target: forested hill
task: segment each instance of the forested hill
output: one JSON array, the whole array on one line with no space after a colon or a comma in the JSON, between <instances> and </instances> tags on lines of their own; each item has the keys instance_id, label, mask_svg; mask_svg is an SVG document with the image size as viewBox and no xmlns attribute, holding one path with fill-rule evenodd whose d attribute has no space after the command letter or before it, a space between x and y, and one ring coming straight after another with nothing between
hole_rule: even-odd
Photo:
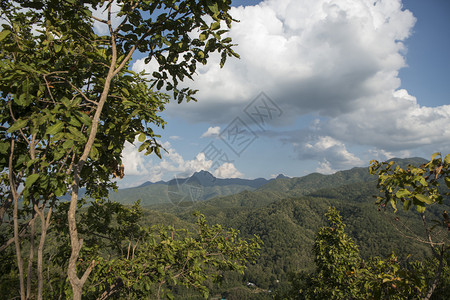
<instances>
[{"instance_id":1,"label":"forested hill","mask_svg":"<svg viewBox=\"0 0 450 300\"><path fill-rule=\"evenodd\" d=\"M189 193L193 192L192 188L195 188L195 201L201 201L210 199L215 197L234 194L244 191L252 191L271 181L263 178L251 179L229 178L225 179L217 178L207 171L201 171L193 174L192 176L183 178L175 178L169 181L159 181L154 183L149 181L137 187L125 189L121 189L117 192L110 192L110 199L119 202L126 204L130 204L140 199L143 206L148 205L174 202L174 197L178 194ZM190 192L185 189L191 188ZM284 177L282 174L278 177Z\"/></svg>"},{"instance_id":2,"label":"forested hill","mask_svg":"<svg viewBox=\"0 0 450 300\"><path fill-rule=\"evenodd\" d=\"M174 179L166 182L160 181L155 183L147 182L134 188L121 189L117 192L110 192L110 199L125 204L130 204L138 200L145 206L157 204L188 205L193 201L201 201L213 199L211 203L215 203L220 206L263 206L276 200L288 197L295 197L309 194L320 189L333 188L352 183L375 181L374 177L369 174L367 167L358 167L328 175L316 173L301 177L289 178L281 174L275 179L268 180L263 178L258 178L253 180L236 178L220 179L205 171L195 173L190 177ZM410 164L419 165L426 161L421 158L409 158L407 159L394 159L404 166ZM182 201L189 203L179 203L183 202L174 198L179 195L183 196L190 195ZM192 195L193 191L197 194Z\"/></svg>"},{"instance_id":3,"label":"forested hill","mask_svg":"<svg viewBox=\"0 0 450 300\"><path fill-rule=\"evenodd\" d=\"M415 211L405 213L400 211L395 215L377 207L373 196L377 194L376 177L369 174L367 168L354 168L330 175L314 174L298 178L286 178L274 180L253 191L245 191L235 194L192 203L157 205L148 207L154 211L163 211L177 217L178 222L194 222L193 211L199 211L205 215L209 222L239 229L243 235L249 237L255 234L262 238L263 244L260 257L255 264L250 265L245 274L237 278L233 277L228 282L231 286L237 282L252 282L262 289L280 291L287 288L289 274L301 271L311 271L314 265L311 251L317 230L325 224L324 214L329 206L334 206L341 212L349 234L359 246L363 257L378 256L385 257L394 251L404 258L410 255L411 259L423 259L428 253L428 247L404 236L405 228L415 235L423 236L423 229ZM425 160L418 158L398 160L403 167L408 164L421 165ZM437 215L443 211L431 209L429 213ZM219 290L222 292L231 287L226 285Z\"/></svg>"}]
</instances>

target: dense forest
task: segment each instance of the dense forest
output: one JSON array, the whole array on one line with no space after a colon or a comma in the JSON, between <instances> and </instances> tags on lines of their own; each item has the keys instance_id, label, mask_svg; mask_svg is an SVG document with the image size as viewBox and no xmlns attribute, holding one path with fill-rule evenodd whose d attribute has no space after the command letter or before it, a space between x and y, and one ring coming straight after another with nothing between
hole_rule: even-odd
<instances>
[{"instance_id":1,"label":"dense forest","mask_svg":"<svg viewBox=\"0 0 450 300\"><path fill-rule=\"evenodd\" d=\"M106 262L107 258L120 257L119 252L125 250L117 243L139 241L147 227L159 232L157 240L162 241L166 232L161 235L161 225L178 235L175 240L183 241L185 234L176 230L189 230L194 233L199 229L198 211L203 215L208 224L220 224L221 228L233 228L240 231L240 237L249 240L257 236L260 249L254 248L258 255L250 257L245 269L234 270L225 268L207 271L219 277L207 279L202 288L188 287L168 281L164 285L165 291L175 298L188 299L203 299L206 294L209 298L234 299L288 299L309 297L296 295L295 289L307 283L316 271L316 256L313 251L319 231L328 225L326 214L330 207L336 208L342 218L346 233L360 256L360 260L369 261L387 259L393 254L401 268L422 268L427 270L431 279L435 268L429 246L418 239L425 236L424 229L417 212L399 210L396 214L390 209L381 208L375 204L374 196L379 194L376 177L369 174L368 168L356 168L331 175L312 174L304 177L279 179L270 182L253 191L248 191L203 201L192 202L183 206L166 203L143 207L138 203L131 206L109 201L100 203L89 204L81 209L80 233L87 237L85 243L87 249L81 255L87 259L93 255L105 259L104 265L94 271L95 276L87 283L89 292L85 298L98 298L105 267L112 277L117 276L112 270L126 267ZM64 207L61 212L55 212L56 221L49 232L49 246L44 256L50 263L47 272L46 290L51 291L50 295L61 295L67 282L60 278L68 255L67 236L63 228L56 225L65 218ZM1 252L2 268L1 294L13 297L14 291L10 287L18 284L14 269L14 250ZM433 294L433 299L445 299L450 281L450 269L445 265L438 288ZM426 215L430 220L438 219L443 210L449 210L447 197L442 206L430 208ZM396 160L400 165L405 166L409 163L422 164L425 160L420 159ZM153 248L156 256L149 256L144 258L154 260L161 251ZM155 282L149 281L148 291L155 290ZM128 291L130 295L138 295L145 298L145 294ZM10 235L2 230L2 242ZM236 251L237 244L232 244L229 250ZM135 270L134 276L139 276L139 271ZM128 203L128 197L123 202Z\"/></svg>"},{"instance_id":2,"label":"dense forest","mask_svg":"<svg viewBox=\"0 0 450 300\"><path fill-rule=\"evenodd\" d=\"M351 170L338 172L332 175L311 174L305 177L275 180L251 192L247 191L232 195L194 203L189 208L171 205L157 205L146 207L147 222L170 220L169 224L179 224L183 226L194 221L193 212L198 211L202 212L210 222L237 229L247 238L255 234L261 238L262 244L259 257L253 264L249 264L247 269L242 276L227 274L223 282L214 291L231 299L271 299L275 297L289 297L284 294L292 288L292 279L295 274L314 271L314 256L312 251L316 235L319 229L327 223L324 215L329 207L334 207L342 214L343 223L347 225L346 232L352 238L359 249L362 258L387 257L393 253L397 255L399 260L406 264L412 261L424 261L432 256L428 245L410 238L411 235L419 237L425 237L424 227L416 211L399 211L395 214L392 210L380 209L375 203L374 196L379 194L376 177L370 175L367 168L355 168ZM438 219L444 210L449 208L448 199L442 207L433 207L427 212L429 219ZM404 168L409 164L421 165L425 159L411 159L395 160ZM448 269L446 275L442 277L442 287L448 285L449 276ZM161 212L167 213L163 219L157 216Z\"/></svg>"}]
</instances>

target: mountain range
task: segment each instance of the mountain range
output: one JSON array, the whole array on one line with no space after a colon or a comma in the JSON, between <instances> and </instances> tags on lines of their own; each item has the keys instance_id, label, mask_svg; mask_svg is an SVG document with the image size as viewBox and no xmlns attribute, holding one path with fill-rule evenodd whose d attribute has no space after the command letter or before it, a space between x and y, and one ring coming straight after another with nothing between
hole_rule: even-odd
<instances>
[{"instance_id":1,"label":"mountain range","mask_svg":"<svg viewBox=\"0 0 450 300\"><path fill-rule=\"evenodd\" d=\"M194 172L192 176L184 178L177 178L167 181L152 182L148 181L136 187L123 189L119 189L118 192L110 192L109 196L111 200L117 201L126 204L130 204L140 199L141 205L146 206L156 204L172 203L177 205L182 201L204 201L215 197L236 194L243 191L253 191L272 181L280 179L286 179L290 178L282 174L273 179L266 179L262 178L252 179L230 178L223 179L217 178L207 171Z\"/></svg>"},{"instance_id":2,"label":"mountain range","mask_svg":"<svg viewBox=\"0 0 450 300\"><path fill-rule=\"evenodd\" d=\"M178 228L195 228L194 211L204 214L209 224L218 224L223 227L238 229L243 238L257 235L262 241L260 255L254 263L249 264L245 273L240 275L235 272L225 273L221 286L211 287L211 293L226 299L273 299L275 295L289 289L292 274L314 271L314 257L311 251L316 234L320 227L326 224L324 214L330 206L336 207L340 212L346 225L346 231L355 241L365 259L375 256L387 257L393 252L399 255L399 260L421 260L431 255L428 245L417 241L424 238L424 232L420 217L414 209L407 212L400 210L394 214L392 210L379 208L375 204L374 196L378 194L377 177L369 174L367 167L358 167L328 175L313 173L306 176L290 178L280 175L274 179L220 179L205 171L198 172L189 177L157 182L148 182L134 188L121 189L116 193L110 193L110 199L126 204L130 204L140 199L144 210L144 221L146 225L168 225ZM442 205L433 206L426 210L428 220L438 219L444 210L450 211L448 196ZM393 159L403 168L410 164L418 166L427 161L421 158ZM180 289L179 294L185 296L189 291ZM255 286L249 288L247 282L251 282ZM415 239L406 238L405 232Z\"/></svg>"}]
</instances>

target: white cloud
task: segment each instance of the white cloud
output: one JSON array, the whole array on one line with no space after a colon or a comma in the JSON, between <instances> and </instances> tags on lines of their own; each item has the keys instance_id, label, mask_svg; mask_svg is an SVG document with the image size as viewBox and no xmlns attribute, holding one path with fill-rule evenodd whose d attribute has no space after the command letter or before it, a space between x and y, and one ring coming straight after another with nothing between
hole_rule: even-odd
<instances>
[{"instance_id":1,"label":"white cloud","mask_svg":"<svg viewBox=\"0 0 450 300\"><path fill-rule=\"evenodd\" d=\"M141 176L135 184L124 182L118 182L123 187L132 186L147 181L156 182L162 180L169 180L175 177L186 177L190 176L195 172L206 170L210 170L213 164L213 160L207 160L203 152L198 153L195 158L186 161L168 141L161 144L168 152L163 152L161 161L153 156L145 156L137 151L137 147L131 144L126 143L123 155L123 162L125 166L125 180L129 179L129 176ZM214 175L221 178L234 178L243 176L232 163L225 163L214 170Z\"/></svg>"},{"instance_id":2,"label":"white cloud","mask_svg":"<svg viewBox=\"0 0 450 300\"><path fill-rule=\"evenodd\" d=\"M369 149L368 152L370 155L371 159L374 159L384 161L397 157L402 158L411 157L411 152L407 150L403 151L393 152L386 151L382 149Z\"/></svg>"},{"instance_id":3,"label":"white cloud","mask_svg":"<svg viewBox=\"0 0 450 300\"><path fill-rule=\"evenodd\" d=\"M403 9L401 0L380 1L352 0L266 0L257 5L233 8L231 14L241 22L234 24L229 34L238 45L236 49L242 59L229 59L223 69L219 69L219 56L212 56L206 66L199 66L194 82L187 83L198 90L198 103L170 104L167 110L169 114L195 122L213 122L217 124L225 124L237 116L248 103L263 90L283 109L283 121L288 122L307 114L320 116L320 120L306 130L312 133L289 139L302 157L315 157L321 161L323 171L328 165L332 171L351 162L361 163L359 159L347 150L348 145L357 145L396 155L417 149L430 148L429 152L444 151L450 147L450 106L428 107L421 104L405 90L400 89L401 83L398 73L400 69L406 67L404 55L407 49L403 43L411 34L416 20L410 11ZM317 136L334 139L335 145L315 156L301 148L306 143L319 148ZM145 68L141 59L135 63L137 69L154 69L154 65Z\"/></svg>"},{"instance_id":4,"label":"white cloud","mask_svg":"<svg viewBox=\"0 0 450 300\"><path fill-rule=\"evenodd\" d=\"M398 90L390 94L386 93L367 100L364 104L357 108L353 111L341 116L330 119L324 130L334 137L341 140L349 142L356 142L363 145L375 146L386 151L396 152L411 149L430 146L436 148L442 147L445 148L449 146L450 140L450 105L445 105L433 108L419 105L414 97L408 94L406 90Z\"/></svg>"},{"instance_id":5,"label":"white cloud","mask_svg":"<svg viewBox=\"0 0 450 300\"><path fill-rule=\"evenodd\" d=\"M221 178L242 178L244 175L236 169L236 168L233 163L224 163L214 171L213 175L216 177Z\"/></svg>"},{"instance_id":6,"label":"white cloud","mask_svg":"<svg viewBox=\"0 0 450 300\"><path fill-rule=\"evenodd\" d=\"M195 121L205 121L226 122L233 118L249 101L263 90L282 107L287 117L293 117L310 112L319 112L324 115L332 116L354 110L354 104L364 97L377 95L380 91L395 90L400 84L397 74L399 69L405 66L405 60L401 54L404 49L402 42L410 35L415 19L409 11L402 10L400 0L383 1L347 0L267 0L255 6L232 8L232 15L241 21L233 25L229 34L238 45L236 49L242 59L229 59L223 69L219 69L219 56L212 56L208 64L198 68L198 75L189 84L198 89L198 103L181 105L170 105L168 112ZM135 63L143 69L142 59Z\"/></svg>"},{"instance_id":7,"label":"white cloud","mask_svg":"<svg viewBox=\"0 0 450 300\"><path fill-rule=\"evenodd\" d=\"M124 165L124 171L125 175L147 175L148 171L145 166L144 155L138 151L138 147L125 141L125 146L122 155L122 162Z\"/></svg>"},{"instance_id":8,"label":"white cloud","mask_svg":"<svg viewBox=\"0 0 450 300\"><path fill-rule=\"evenodd\" d=\"M221 128L218 126L214 127L209 127L208 130L201 135L201 138L212 137L217 137L220 133Z\"/></svg>"},{"instance_id":9,"label":"white cloud","mask_svg":"<svg viewBox=\"0 0 450 300\"><path fill-rule=\"evenodd\" d=\"M330 162L325 159L324 161L320 162L319 163L319 167L316 168L316 172L323 174L332 174L336 172L338 170L333 169L331 166Z\"/></svg>"},{"instance_id":10,"label":"white cloud","mask_svg":"<svg viewBox=\"0 0 450 300\"><path fill-rule=\"evenodd\" d=\"M313 159L321 161L320 166L318 169L319 172L328 174L338 170L356 166L360 166L364 164L362 160L352 153L347 150L345 144L329 136L319 136L312 141L304 143L303 146L296 149L301 159Z\"/></svg>"}]
</instances>

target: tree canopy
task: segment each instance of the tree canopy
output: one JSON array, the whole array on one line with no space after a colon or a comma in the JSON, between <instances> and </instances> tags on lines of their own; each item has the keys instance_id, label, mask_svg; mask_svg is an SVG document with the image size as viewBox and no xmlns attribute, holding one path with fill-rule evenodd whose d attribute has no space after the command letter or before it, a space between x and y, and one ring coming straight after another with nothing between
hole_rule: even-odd
<instances>
[{"instance_id":1,"label":"tree canopy","mask_svg":"<svg viewBox=\"0 0 450 300\"><path fill-rule=\"evenodd\" d=\"M206 64L211 53L220 52L222 66L228 56L239 57L232 49L231 38L226 35L233 20L229 13L231 0L180 1L166 0L151 1L137 0L124 1L102 0L19 0L15 1L1 1L0 64L0 137L0 164L2 175L2 196L0 220L4 219L5 213L12 208L14 239L20 276L20 292L22 300L30 296L30 284L25 285L20 240L27 226L33 233L36 217L43 223L37 258L39 279L42 283L42 249L54 206L61 194L72 193L68 214L68 224L72 252L67 270L76 300L80 298L83 286L94 266L93 261L80 273L78 259L84 241L78 234L76 219L79 188L86 187L88 195L96 199L105 198L108 189L115 186L112 178L124 176L121 155L125 142L133 142L137 138L141 144L139 150L149 154L153 152L160 156L160 147L152 126L163 126L164 122L159 115L170 98L167 92L177 101L192 100L196 91L186 87L180 88L180 81L192 78L198 64ZM157 67L149 78L142 73L138 74L130 70L130 61L138 53L144 56L146 63L156 62ZM108 33L102 34L95 29L95 23L105 25ZM41 284L37 295L42 295ZM99 18L94 11L102 12Z\"/></svg>"}]
</instances>

